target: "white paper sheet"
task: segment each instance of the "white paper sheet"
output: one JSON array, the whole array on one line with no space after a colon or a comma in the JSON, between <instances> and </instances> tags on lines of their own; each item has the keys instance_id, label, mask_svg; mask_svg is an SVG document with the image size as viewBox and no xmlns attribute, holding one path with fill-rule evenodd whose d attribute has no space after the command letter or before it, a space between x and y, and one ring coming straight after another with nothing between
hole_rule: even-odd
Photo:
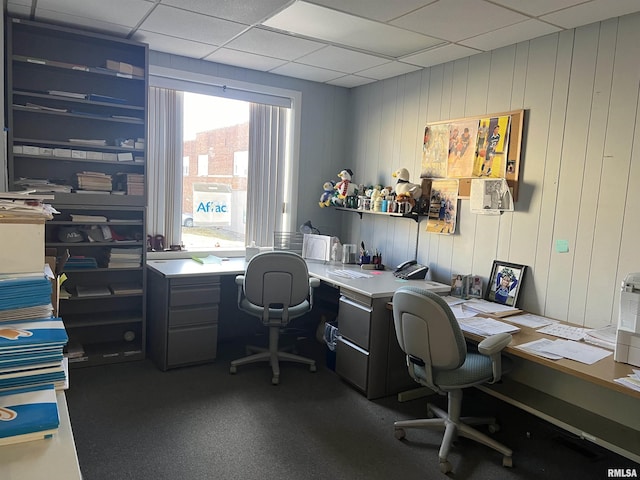
<instances>
[{"instance_id":1,"label":"white paper sheet","mask_svg":"<svg viewBox=\"0 0 640 480\"><path fill-rule=\"evenodd\" d=\"M473 317L459 320L459 324L462 330L477 334L477 335L488 336L500 333L514 333L519 331L520 329L513 325L493 319L481 317Z\"/></svg>"},{"instance_id":2,"label":"white paper sheet","mask_svg":"<svg viewBox=\"0 0 640 480\"><path fill-rule=\"evenodd\" d=\"M553 324L556 321L544 317L528 313L524 314L509 316L509 322L528 327L533 328L538 328Z\"/></svg>"},{"instance_id":3,"label":"white paper sheet","mask_svg":"<svg viewBox=\"0 0 640 480\"><path fill-rule=\"evenodd\" d=\"M545 347L545 351L559 355L572 360L587 364L592 364L604 358L613 354L613 352L600 348L571 340L563 340L559 339L554 341L552 346Z\"/></svg>"},{"instance_id":4,"label":"white paper sheet","mask_svg":"<svg viewBox=\"0 0 640 480\"><path fill-rule=\"evenodd\" d=\"M534 341L523 344L516 346L516 347L542 357L554 360L558 360L564 357L559 355L547 352L545 349L554 343L554 341L547 339L540 339Z\"/></svg>"}]
</instances>

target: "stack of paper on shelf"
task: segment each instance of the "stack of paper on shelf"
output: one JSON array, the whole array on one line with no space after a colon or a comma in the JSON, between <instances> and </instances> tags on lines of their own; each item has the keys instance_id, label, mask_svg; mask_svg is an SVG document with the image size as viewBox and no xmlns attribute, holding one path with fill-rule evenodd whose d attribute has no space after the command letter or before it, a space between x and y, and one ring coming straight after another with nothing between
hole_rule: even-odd
<instances>
[{"instance_id":1,"label":"stack of paper on shelf","mask_svg":"<svg viewBox=\"0 0 640 480\"><path fill-rule=\"evenodd\" d=\"M92 257L78 256L70 256L67 260L65 266L66 270L81 269L90 269L97 268L98 266L96 258Z\"/></svg>"},{"instance_id":2,"label":"stack of paper on shelf","mask_svg":"<svg viewBox=\"0 0 640 480\"><path fill-rule=\"evenodd\" d=\"M98 286L76 285L76 292L78 297L106 296L110 296L111 292L109 288L105 286Z\"/></svg>"},{"instance_id":3,"label":"stack of paper on shelf","mask_svg":"<svg viewBox=\"0 0 640 480\"><path fill-rule=\"evenodd\" d=\"M115 283L110 285L110 288L114 295L133 294L142 294L143 292L141 283L132 282L130 283Z\"/></svg>"},{"instance_id":4,"label":"stack of paper on shelf","mask_svg":"<svg viewBox=\"0 0 640 480\"><path fill-rule=\"evenodd\" d=\"M102 223L107 221L107 217L100 215L90 215L74 214L70 214L72 222L90 223L94 222L98 223Z\"/></svg>"},{"instance_id":5,"label":"stack of paper on shelf","mask_svg":"<svg viewBox=\"0 0 640 480\"><path fill-rule=\"evenodd\" d=\"M112 189L112 176L103 173L85 171L76 173L77 178L78 190L105 192L110 192Z\"/></svg>"},{"instance_id":6,"label":"stack of paper on shelf","mask_svg":"<svg viewBox=\"0 0 640 480\"><path fill-rule=\"evenodd\" d=\"M133 268L140 267L142 259L142 251L141 247L135 247L133 248L111 248L108 266L110 268Z\"/></svg>"},{"instance_id":7,"label":"stack of paper on shelf","mask_svg":"<svg viewBox=\"0 0 640 480\"><path fill-rule=\"evenodd\" d=\"M125 191L127 195L136 195L140 196L144 195L144 175L140 174L126 173L117 173L118 185L118 190Z\"/></svg>"},{"instance_id":8,"label":"stack of paper on shelf","mask_svg":"<svg viewBox=\"0 0 640 480\"><path fill-rule=\"evenodd\" d=\"M43 200L49 200L54 198L50 195L37 194L30 190L20 192L0 192L0 220L5 221L11 221L48 220L53 218L53 213L58 213L51 205L45 204Z\"/></svg>"},{"instance_id":9,"label":"stack of paper on shelf","mask_svg":"<svg viewBox=\"0 0 640 480\"><path fill-rule=\"evenodd\" d=\"M0 393L0 445L5 445L47 438L57 433L59 426L59 413L55 391L51 385L46 386L25 388Z\"/></svg>"},{"instance_id":10,"label":"stack of paper on shelf","mask_svg":"<svg viewBox=\"0 0 640 480\"><path fill-rule=\"evenodd\" d=\"M71 193L72 187L71 185L60 184L54 183L48 179L21 178L13 183L29 191L32 191L37 194L40 193Z\"/></svg>"}]
</instances>

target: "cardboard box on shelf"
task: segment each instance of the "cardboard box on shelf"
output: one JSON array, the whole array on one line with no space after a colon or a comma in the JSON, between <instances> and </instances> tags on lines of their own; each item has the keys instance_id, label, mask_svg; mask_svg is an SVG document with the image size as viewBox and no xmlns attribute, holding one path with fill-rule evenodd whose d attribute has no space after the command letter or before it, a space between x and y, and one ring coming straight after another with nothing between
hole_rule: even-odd
<instances>
[{"instance_id":1,"label":"cardboard box on shelf","mask_svg":"<svg viewBox=\"0 0 640 480\"><path fill-rule=\"evenodd\" d=\"M45 263L44 254L45 245L44 238L44 220L39 222L34 221L31 223L18 223L0 222L0 237L3 243L0 253L0 274L30 273L42 271Z\"/></svg>"},{"instance_id":2,"label":"cardboard box on shelf","mask_svg":"<svg viewBox=\"0 0 640 480\"><path fill-rule=\"evenodd\" d=\"M106 60L106 68L117 72L131 75L140 76L144 76L144 69L140 67L134 66L130 64L113 60Z\"/></svg>"}]
</instances>

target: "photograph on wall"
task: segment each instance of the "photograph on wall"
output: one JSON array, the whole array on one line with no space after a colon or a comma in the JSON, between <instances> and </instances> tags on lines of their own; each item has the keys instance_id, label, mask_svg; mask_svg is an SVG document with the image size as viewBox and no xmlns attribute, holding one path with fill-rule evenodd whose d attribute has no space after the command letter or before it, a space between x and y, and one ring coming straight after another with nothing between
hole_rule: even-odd
<instances>
[{"instance_id":1,"label":"photograph on wall","mask_svg":"<svg viewBox=\"0 0 640 480\"><path fill-rule=\"evenodd\" d=\"M496 179L488 178L475 178L471 180L470 195L470 211L475 214L490 215L498 215L505 211L514 211L514 206L511 191L505 178Z\"/></svg>"},{"instance_id":2,"label":"photograph on wall","mask_svg":"<svg viewBox=\"0 0 640 480\"><path fill-rule=\"evenodd\" d=\"M477 143L478 120L462 120L450 124L449 150L447 166L447 178L460 178L471 177L473 173L474 161L476 157L475 152L475 147Z\"/></svg>"},{"instance_id":3,"label":"photograph on wall","mask_svg":"<svg viewBox=\"0 0 640 480\"><path fill-rule=\"evenodd\" d=\"M430 233L447 234L451 234L455 233L457 214L458 190L458 180L432 180L428 217L426 231Z\"/></svg>"},{"instance_id":4,"label":"photograph on wall","mask_svg":"<svg viewBox=\"0 0 640 480\"><path fill-rule=\"evenodd\" d=\"M479 122L476 146L476 153L472 176L479 177L500 178L504 178L506 174L510 127L510 115L482 118Z\"/></svg>"},{"instance_id":5,"label":"photograph on wall","mask_svg":"<svg viewBox=\"0 0 640 480\"><path fill-rule=\"evenodd\" d=\"M524 275L526 266L522 265L494 260L485 295L485 300L491 301L514 307L516 307L519 293Z\"/></svg>"},{"instance_id":6,"label":"photograph on wall","mask_svg":"<svg viewBox=\"0 0 640 480\"><path fill-rule=\"evenodd\" d=\"M427 125L424 131L422 161L420 178L445 178L447 175L447 164L449 145L449 124L440 124L438 125Z\"/></svg>"}]
</instances>

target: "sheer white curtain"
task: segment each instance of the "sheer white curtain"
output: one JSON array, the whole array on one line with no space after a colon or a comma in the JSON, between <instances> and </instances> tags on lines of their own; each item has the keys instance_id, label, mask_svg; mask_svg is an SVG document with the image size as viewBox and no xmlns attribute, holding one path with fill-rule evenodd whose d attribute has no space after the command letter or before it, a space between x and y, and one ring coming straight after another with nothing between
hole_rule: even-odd
<instances>
[{"instance_id":1,"label":"sheer white curtain","mask_svg":"<svg viewBox=\"0 0 640 480\"><path fill-rule=\"evenodd\" d=\"M182 202L183 103L183 93L179 91L157 87L149 87L148 161L147 166L148 198L147 232L151 235L164 235L167 247L172 244L180 244L180 226Z\"/></svg>"},{"instance_id":2,"label":"sheer white curtain","mask_svg":"<svg viewBox=\"0 0 640 480\"><path fill-rule=\"evenodd\" d=\"M246 237L247 245L254 241L257 246L273 246L273 231L287 231L291 230L290 219L290 170L287 165L287 128L289 120L289 109L282 107L252 103L250 111L249 158L247 196Z\"/></svg>"}]
</instances>

